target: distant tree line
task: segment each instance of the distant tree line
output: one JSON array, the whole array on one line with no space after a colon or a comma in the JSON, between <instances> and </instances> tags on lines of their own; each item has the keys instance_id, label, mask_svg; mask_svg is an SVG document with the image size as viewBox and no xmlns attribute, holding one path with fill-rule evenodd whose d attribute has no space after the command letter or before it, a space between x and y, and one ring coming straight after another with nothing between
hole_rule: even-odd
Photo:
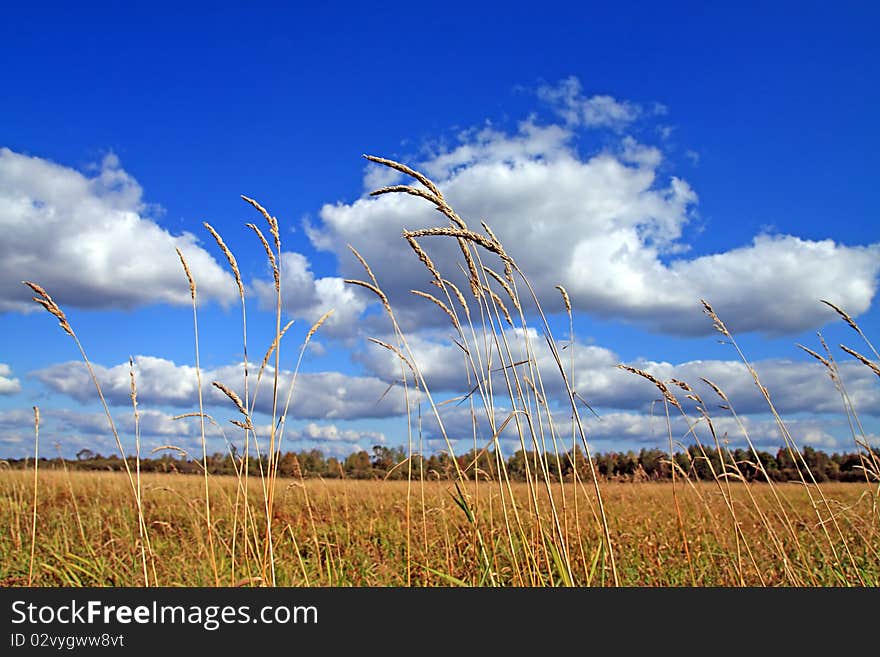
<instances>
[{"instance_id":1,"label":"distant tree line","mask_svg":"<svg viewBox=\"0 0 880 657\"><path fill-rule=\"evenodd\" d=\"M364 479L453 479L461 472L469 479L477 477L493 481L504 475L517 482L530 479L573 480L576 471L581 480L590 481L594 472L601 481L654 481L671 479L674 461L677 475L686 474L692 478L707 479L723 472L733 473L749 481L786 481L809 477L807 469L818 482L864 481L879 470L880 448L856 453L828 453L806 446L800 453L781 447L776 453L738 449L721 453L694 445L669 457L668 452L658 449L593 454L591 467L580 447L563 454L518 451L504 460L494 450L470 451L453 458L446 452L435 453L426 458L418 453L409 458L404 447L373 446L372 453L361 450L341 459L332 456L326 457L317 449L279 454L278 471L280 476ZM104 456L83 448L74 459L40 458L40 467L76 470L124 471L124 461L117 456ZM166 452L160 457L140 459L140 472L202 474L202 461ZM208 472L218 475L235 475L243 463L242 455L215 453L207 457ZM251 458L248 463L249 473L256 476L268 469L268 457ZM16 469L30 467L33 459L5 459L9 467ZM129 456L129 466L134 470L135 458Z\"/></svg>"}]
</instances>

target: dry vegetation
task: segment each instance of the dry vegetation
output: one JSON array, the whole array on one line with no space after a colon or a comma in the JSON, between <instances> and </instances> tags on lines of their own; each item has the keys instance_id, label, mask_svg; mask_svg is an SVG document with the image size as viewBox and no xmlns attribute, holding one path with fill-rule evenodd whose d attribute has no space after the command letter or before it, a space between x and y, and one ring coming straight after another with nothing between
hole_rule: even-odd
<instances>
[{"instance_id":1,"label":"dry vegetation","mask_svg":"<svg viewBox=\"0 0 880 657\"><path fill-rule=\"evenodd\" d=\"M470 482L461 489L477 514L472 523L458 503L454 482L427 482L408 523L406 481L279 480L273 521L276 584L284 586L406 586L408 570L413 585L561 585L569 582L564 564L542 532L550 515L548 497L538 497L544 521L523 513L523 532L510 543L502 508L511 504L496 482ZM749 496L765 509L774 507L773 494L767 485L732 486L731 497L742 533L734 532L727 502L710 482L681 488L677 494L689 551L684 551L670 483L607 483L602 488L621 586L648 586L827 585L880 581L880 561L871 541L873 505L861 484L832 484L822 487L842 528L842 538L834 542L839 556L851 548L856 567L823 554L820 533L807 492L796 483L781 487L787 522L781 512L772 514L768 523L783 542L785 559ZM142 578L137 510L126 502L130 493L123 473L41 473L34 584L48 586L117 586L137 584ZM153 553L148 561L151 584L200 586L213 581L211 542L205 530L204 491L198 477L168 474L143 476L143 507ZM31 526L29 473L5 471L0 478L0 520L9 530L0 537L0 581L4 585L27 584ZM210 487L215 559L222 584L257 585L262 583L257 556L241 554L232 560L236 479L213 476ZM561 518L570 555L571 582L577 585L613 585L613 576L591 508L582 504L576 517L570 504ZM531 496L527 484L514 483L511 490L521 508L528 508ZM253 495L252 505L260 506L260 495ZM788 520L796 528L794 534L787 533Z\"/></svg>"},{"instance_id":2,"label":"dry vegetation","mask_svg":"<svg viewBox=\"0 0 880 657\"><path fill-rule=\"evenodd\" d=\"M212 384L225 393L236 414L238 477L193 477L141 474L137 462L122 475L55 472L3 473L0 521L11 529L0 537L3 584L94 585L707 585L876 586L880 581L880 462L868 445L830 350L808 352L822 363L839 389L860 458L864 484L818 485L756 371L710 303L702 302L710 321L746 365L775 420L798 473L796 482L746 481L741 468L763 469L744 424L737 440L749 445L750 462L733 460L727 442L716 435L710 409L689 382L657 380L650 372L626 368L657 386L666 416L681 415L691 429L677 436L668 423L671 483L624 485L601 481L594 468L581 415L589 408L575 391L571 362L555 340L541 303L527 278L486 223L476 232L452 209L433 182L402 164L369 156L370 161L396 169L419 184L384 187L373 194L405 193L425 199L448 219L448 225L403 232L407 244L431 275L432 291L413 290L426 301L425 311L447 315L473 392L464 398L477 425L490 427L484 446L500 455L499 434L513 429L522 450L545 454L530 465L524 483L511 482L499 457L494 480L473 482L459 469L453 482L426 482L409 458L399 465L408 473L404 482L307 481L278 479L278 456L290 400L299 393L295 379L307 344L332 311L317 321L291 359L283 341L279 222L255 200L245 198L266 220L271 243L256 224L250 224L272 268L276 290L275 338L258 367L246 359L242 384L199 381L198 415L204 428L203 386ZM394 340L375 344L396 354L412 407L434 414L450 453L454 436L446 435L441 413L385 292L366 261L352 248L365 271L364 278L346 281L375 295L387 314ZM433 239L455 240L467 284L459 287L438 270L425 247ZM682 442L697 443L699 460L720 465L699 481L671 456ZM40 285L27 283L80 349L102 403L104 399L83 348L61 309ZM549 347L564 391L561 399L550 399L535 353ZM587 456L570 482L554 481L548 460L566 459L576 446ZM248 352L245 294L234 255L217 232L207 227L230 264L241 299L244 354ZM267 436L257 434L253 417L257 393L271 396L272 420ZM199 372L197 285L182 253L178 252L192 297L196 367ZM711 381L705 381L735 420L735 401ZM877 353L846 311L833 306L878 359ZM573 335L570 299L562 286L553 308L564 306ZM290 389L280 387L278 371L295 361ZM269 456L259 476L248 476L250 459ZM848 347L846 352L880 374L875 361ZM108 411L107 419L122 457L128 457ZM137 421L137 385L132 372L131 397ZM526 330L527 320L535 322L541 344ZM420 447L410 422L409 452ZM206 443L202 432L202 460L207 463ZM558 410L572 419L563 427Z\"/></svg>"}]
</instances>

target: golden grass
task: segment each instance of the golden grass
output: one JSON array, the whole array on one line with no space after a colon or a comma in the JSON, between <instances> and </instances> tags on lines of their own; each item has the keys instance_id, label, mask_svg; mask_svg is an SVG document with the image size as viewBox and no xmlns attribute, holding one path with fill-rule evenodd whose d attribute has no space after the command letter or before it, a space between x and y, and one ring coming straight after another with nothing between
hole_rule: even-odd
<instances>
[{"instance_id":1,"label":"golden grass","mask_svg":"<svg viewBox=\"0 0 880 657\"><path fill-rule=\"evenodd\" d=\"M525 541L540 543L542 527L551 515L549 497L539 492L537 511L522 512L522 532L511 545L504 528L503 507L510 502L495 482L469 482L460 489L476 510L472 523L456 501L455 482L424 483L423 539L407 544L407 481L279 480L273 522L276 585L406 586L406 564L412 564L413 584L435 586L466 584L531 585L563 584L564 578L551 549L534 551L534 562L527 563ZM755 560L738 564L735 555L738 536L722 522L728 513L726 501L711 481L678 488L693 574L682 546L670 483L607 483L602 487L622 586L771 586L792 584L790 579L830 586L856 582L853 570L841 570L816 550L800 558L794 541L808 543L818 530L807 493L799 484L783 485L782 495L797 534L783 541L786 553L781 555L749 498L754 494L760 506L773 505L773 494L767 485L731 485L731 497L743 535L750 545ZM70 473L74 506L64 471L41 471L34 585L131 585L141 582L141 549L134 512L127 503L127 483L124 473ZM200 476L146 473L142 477L144 515L152 537L156 584L202 586L213 580ZM4 586L27 583L28 504L29 472L0 471L0 522L10 530L0 535L0 581ZM863 546L855 553L862 577L876 584L880 579L877 545L864 542L873 530L871 501L860 484L822 484L850 544ZM211 477L212 535L217 538L217 563L222 585L240 584L243 572L251 585L256 582L243 554L233 555L231 542L238 482L236 477ZM610 566L602 556L603 538L587 507L581 507L577 519L571 506L567 510L572 585L612 585ZM489 562L473 560L473 524L480 529ZM509 489L521 505L528 506L531 495L527 484L513 482ZM769 520L778 533L783 534L787 523L776 513Z\"/></svg>"}]
</instances>

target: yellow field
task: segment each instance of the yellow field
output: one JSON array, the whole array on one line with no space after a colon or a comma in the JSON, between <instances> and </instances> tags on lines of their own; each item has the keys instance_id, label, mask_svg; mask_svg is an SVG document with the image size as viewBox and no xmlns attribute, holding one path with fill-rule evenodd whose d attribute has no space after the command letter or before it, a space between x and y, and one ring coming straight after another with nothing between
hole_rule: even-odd
<instances>
[{"instance_id":1,"label":"yellow field","mask_svg":"<svg viewBox=\"0 0 880 657\"><path fill-rule=\"evenodd\" d=\"M270 582L273 568L277 586L519 585L613 585L612 564L586 487L576 492L571 483L551 486L561 532L557 535L547 492L533 496L527 484L480 481L462 485L466 507L461 507L454 482L278 480L272 526L272 560L266 560L265 517L253 512L245 543L237 478L212 477L210 493L215 560L221 585L257 585ZM862 484L831 484L809 489L800 484L733 484L723 490L715 482L678 483L675 488L682 521L679 525L670 483L601 483L618 584L634 586L841 585L880 584L879 538L875 491ZM39 476L33 585L62 586L212 585L216 584L206 532L203 478L183 475L146 475L142 477L144 519L150 548L142 552L138 516L127 477L123 474L44 471ZM0 472L0 524L9 529L0 534L0 583L7 586L28 584L30 565L33 472ZM262 494L259 479L250 482L251 509L260 509Z\"/></svg>"}]
</instances>

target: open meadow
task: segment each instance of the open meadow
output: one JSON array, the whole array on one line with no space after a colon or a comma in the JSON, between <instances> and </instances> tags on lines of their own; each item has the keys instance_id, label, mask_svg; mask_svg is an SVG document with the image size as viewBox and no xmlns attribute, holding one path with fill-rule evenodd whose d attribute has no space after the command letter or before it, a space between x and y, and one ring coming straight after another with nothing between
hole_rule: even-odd
<instances>
[{"instance_id":1,"label":"open meadow","mask_svg":"<svg viewBox=\"0 0 880 657\"><path fill-rule=\"evenodd\" d=\"M879 585L880 581L880 540L875 491L863 483L831 484L807 488L800 484L729 484L677 482L675 498L671 483L602 483L601 487L614 559L613 567L591 499L570 482L551 486L561 532L557 535L546 489L533 498L526 483L419 481L278 480L272 524L273 562L266 561L265 523L244 527L240 491L236 477L210 478L212 538L219 584L257 586L273 575L280 586L614 585L643 586ZM40 473L32 584L43 586L138 586L147 581L160 586L202 586L216 583L206 526L203 482L197 475L153 474L142 476L142 505L149 545L145 551L138 532L138 514L124 474L47 471ZM0 546L0 585L22 585L28 583L32 516L32 473L0 471ZM260 508L258 481L251 483L252 508Z\"/></svg>"},{"instance_id":2,"label":"open meadow","mask_svg":"<svg viewBox=\"0 0 880 657\"><path fill-rule=\"evenodd\" d=\"M411 291L447 324L469 392L450 399L436 396L407 333L372 267L353 246L349 248L365 274L343 282L373 298L392 333L368 341L398 365L407 431L405 447L386 472L399 480L359 481L304 477L281 450L291 403L313 392L296 380L309 345L336 309L328 309L309 329L296 353L293 371L282 378L281 351L290 360L283 317L281 230L277 219L255 200L243 197L265 222L270 239L254 224L247 224L262 247L273 276L274 334L261 363L246 360L230 372L242 380L203 380L199 357L198 284L181 249L176 250L192 303L197 408L170 419L196 418L201 428L197 453L170 444L152 449L186 455L191 475L142 472L138 375L132 358L124 379L131 403L134 442L122 434L110 411L100 379L65 312L42 285L26 280L36 302L52 315L79 350L117 448L124 473L85 473L44 467L0 472L0 523L9 529L0 536L0 580L4 585L99 586L165 585L460 586L877 586L880 581L880 455L863 429L834 356L820 336L823 353L802 347L836 386L857 449L847 473L861 483L820 484L826 477L777 409L774 396L711 303L700 301L708 322L738 357L737 367L754 385L783 445L778 460L757 448L749 427L722 386L698 374L711 398L704 401L692 382L664 377L626 363L616 366L653 390L664 413L668 450L652 467L669 482L619 483L605 476L592 447L585 417L598 414L577 391L572 301L562 284L551 300L539 299L530 281L486 222L472 230L428 177L398 162L368 155L368 160L418 184L381 187L373 196L413 196L428 203L450 223L403 232L404 241L388 246L418 260L433 289ZM245 289L235 255L214 227L204 225L229 264L241 305L242 352L248 354ZM450 459L445 474L426 468L422 455L423 420ZM230 476L216 475L209 460L207 428L224 432ZM443 275L423 245L439 242L461 257L457 274ZM205 406L210 391L236 416L227 434ZM556 341L544 303L564 309L569 341ZM858 335L870 354L880 356L846 310L823 302ZM459 461L454 442L473 435L473 463ZM859 351L841 344L844 351L877 375L880 367ZM502 439L529 457L516 462L502 460ZM34 456L40 450L40 410L34 406ZM268 423L257 414L257 395L270 400ZM446 429L454 412L467 419L464 428Z\"/></svg>"}]
</instances>

